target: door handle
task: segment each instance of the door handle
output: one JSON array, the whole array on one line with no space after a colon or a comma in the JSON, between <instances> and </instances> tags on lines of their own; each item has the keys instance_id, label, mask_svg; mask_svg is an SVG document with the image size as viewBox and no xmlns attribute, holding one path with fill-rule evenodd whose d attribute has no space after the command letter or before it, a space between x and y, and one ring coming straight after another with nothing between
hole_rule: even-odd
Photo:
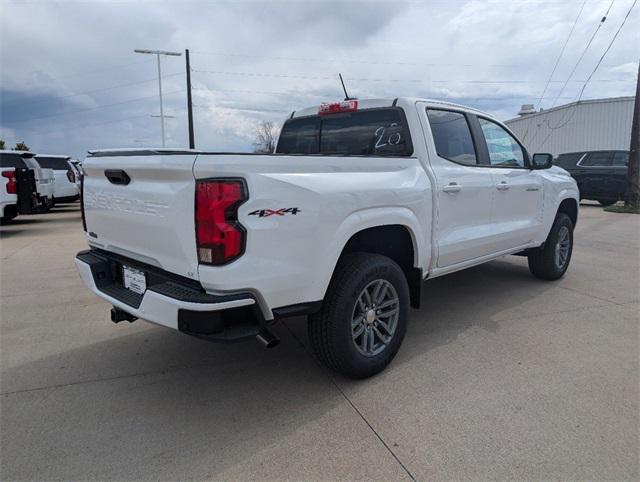
<instances>
[{"instance_id":1,"label":"door handle","mask_svg":"<svg viewBox=\"0 0 640 482\"><path fill-rule=\"evenodd\" d=\"M127 173L123 170L118 170L112 169L110 170L104 170L105 177L113 184L120 185L128 185L131 180Z\"/></svg>"},{"instance_id":2,"label":"door handle","mask_svg":"<svg viewBox=\"0 0 640 482\"><path fill-rule=\"evenodd\" d=\"M449 193L456 193L462 190L462 186L456 182L452 182L447 185L443 187L443 191Z\"/></svg>"},{"instance_id":3,"label":"door handle","mask_svg":"<svg viewBox=\"0 0 640 482\"><path fill-rule=\"evenodd\" d=\"M509 184L505 181L501 181L500 183L496 185L496 188L499 190L507 190L510 188Z\"/></svg>"}]
</instances>

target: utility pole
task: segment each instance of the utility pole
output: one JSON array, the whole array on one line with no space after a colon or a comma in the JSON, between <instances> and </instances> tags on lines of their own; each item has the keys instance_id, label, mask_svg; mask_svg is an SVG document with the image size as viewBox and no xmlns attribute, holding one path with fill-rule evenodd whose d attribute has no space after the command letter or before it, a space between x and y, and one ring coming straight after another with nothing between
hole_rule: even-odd
<instances>
[{"instance_id":1,"label":"utility pole","mask_svg":"<svg viewBox=\"0 0 640 482\"><path fill-rule=\"evenodd\" d=\"M640 204L640 62L639 62L633 118L631 132L630 148L627 178L627 191L625 197L625 205L638 208Z\"/></svg>"},{"instance_id":2,"label":"utility pole","mask_svg":"<svg viewBox=\"0 0 640 482\"><path fill-rule=\"evenodd\" d=\"M188 122L189 144L189 149L195 149L194 131L193 116L192 99L191 86L191 77L190 62L189 49L185 49L186 69L187 91L187 100Z\"/></svg>"},{"instance_id":3,"label":"utility pole","mask_svg":"<svg viewBox=\"0 0 640 482\"><path fill-rule=\"evenodd\" d=\"M139 49L134 50L135 53L150 54L155 54L157 58L158 82L159 86L160 114L161 124L162 147L165 147L165 128L164 119L165 119L163 107L162 89L161 74L161 66L160 55L175 56L181 56L182 54L178 52L173 52L157 50Z\"/></svg>"}]
</instances>

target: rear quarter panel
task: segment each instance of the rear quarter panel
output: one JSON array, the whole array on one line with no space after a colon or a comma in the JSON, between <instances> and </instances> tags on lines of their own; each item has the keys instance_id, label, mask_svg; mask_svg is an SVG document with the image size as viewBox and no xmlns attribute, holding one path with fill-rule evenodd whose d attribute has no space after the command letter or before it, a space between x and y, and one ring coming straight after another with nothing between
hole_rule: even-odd
<instances>
[{"instance_id":1,"label":"rear quarter panel","mask_svg":"<svg viewBox=\"0 0 640 482\"><path fill-rule=\"evenodd\" d=\"M247 230L246 253L236 261L221 267L199 266L199 280L208 291L253 290L263 305L271 309L298 303L317 301L323 298L340 253L349 238L362 229L379 225L398 224L406 226L413 238L416 253L415 265L426 268L429 261L430 246L424 226L431 226L431 188L425 172L417 158L296 156L199 155L193 168L196 179L216 177L241 177L247 180L249 199L238 209L239 220ZM270 214L268 212L297 207L297 213Z\"/></svg>"}]
</instances>

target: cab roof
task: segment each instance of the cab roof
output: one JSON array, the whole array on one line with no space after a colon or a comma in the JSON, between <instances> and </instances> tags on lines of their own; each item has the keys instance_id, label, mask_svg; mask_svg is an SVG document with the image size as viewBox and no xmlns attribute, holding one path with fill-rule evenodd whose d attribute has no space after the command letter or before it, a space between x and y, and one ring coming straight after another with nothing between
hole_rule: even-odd
<instances>
[{"instance_id":1,"label":"cab roof","mask_svg":"<svg viewBox=\"0 0 640 482\"><path fill-rule=\"evenodd\" d=\"M494 116L471 107L466 106L450 102L435 99L431 99L412 97L398 97L396 98L383 98L361 99L353 99L358 101L358 110L385 107L391 107L396 106L406 108L418 102L424 102L434 107L447 108L483 115L494 119ZM290 118L318 115L319 104L314 106L292 112ZM340 102L338 100L331 102Z\"/></svg>"},{"instance_id":2,"label":"cab roof","mask_svg":"<svg viewBox=\"0 0 640 482\"><path fill-rule=\"evenodd\" d=\"M63 155L43 154L36 154L35 157L38 158L50 158L68 160L72 158L69 156Z\"/></svg>"}]
</instances>

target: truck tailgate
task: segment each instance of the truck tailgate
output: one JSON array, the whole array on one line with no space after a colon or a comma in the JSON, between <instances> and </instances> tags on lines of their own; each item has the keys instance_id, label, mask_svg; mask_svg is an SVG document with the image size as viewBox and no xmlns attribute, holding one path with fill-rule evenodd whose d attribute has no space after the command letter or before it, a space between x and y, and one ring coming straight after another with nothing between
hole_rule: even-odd
<instances>
[{"instance_id":1,"label":"truck tailgate","mask_svg":"<svg viewBox=\"0 0 640 482\"><path fill-rule=\"evenodd\" d=\"M193 170L196 154L189 153L181 155L133 155L88 157L83 165L85 174L83 198L89 243L94 246L129 257L179 275L197 279L197 255L195 242L194 209L195 184Z\"/></svg>"}]
</instances>

